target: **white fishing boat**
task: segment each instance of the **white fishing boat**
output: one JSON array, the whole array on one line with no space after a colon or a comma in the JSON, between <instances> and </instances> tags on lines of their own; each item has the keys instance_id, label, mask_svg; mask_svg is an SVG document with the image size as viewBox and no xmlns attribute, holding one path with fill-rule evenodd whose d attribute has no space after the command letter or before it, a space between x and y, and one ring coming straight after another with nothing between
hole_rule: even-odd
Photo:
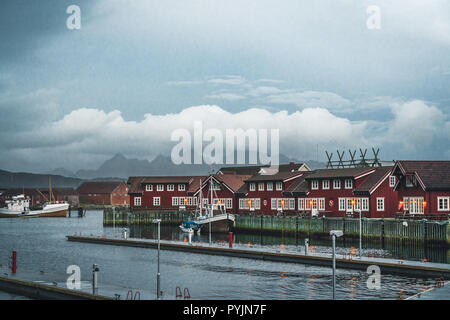
<instances>
[{"instance_id":1,"label":"white fishing boat","mask_svg":"<svg viewBox=\"0 0 450 320\"><path fill-rule=\"evenodd\" d=\"M22 194L15 196L10 200L5 201L6 206L0 209L0 218L23 217L66 217L67 212L69 207L69 204L65 202L59 202L45 203L42 208L36 209L34 210L30 209L30 200Z\"/></svg>"}]
</instances>

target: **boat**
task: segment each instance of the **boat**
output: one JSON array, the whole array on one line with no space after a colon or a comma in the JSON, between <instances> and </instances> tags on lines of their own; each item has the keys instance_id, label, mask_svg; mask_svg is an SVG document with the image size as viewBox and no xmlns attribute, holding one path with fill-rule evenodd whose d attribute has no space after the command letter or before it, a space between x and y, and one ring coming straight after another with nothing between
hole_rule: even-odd
<instances>
[{"instance_id":1,"label":"boat","mask_svg":"<svg viewBox=\"0 0 450 320\"><path fill-rule=\"evenodd\" d=\"M198 202L200 204L198 214L196 212L196 216L193 220L193 222L200 226L200 229L205 229L206 231L217 232L226 232L230 231L233 225L235 220L235 216L227 212L225 204L220 202L215 191L213 187L212 176L210 179L209 189L208 193L210 194L210 204L205 204L205 214L202 214L202 209L203 203L202 198L202 184L200 180L200 193L199 191L200 198Z\"/></svg>"},{"instance_id":2,"label":"boat","mask_svg":"<svg viewBox=\"0 0 450 320\"><path fill-rule=\"evenodd\" d=\"M42 208L32 210L30 207L30 200L22 194L12 197L12 200L5 200L6 207L0 208L0 218L25 217L66 217L69 206L69 204L65 202L48 202L43 205Z\"/></svg>"},{"instance_id":3,"label":"boat","mask_svg":"<svg viewBox=\"0 0 450 320\"><path fill-rule=\"evenodd\" d=\"M187 233L194 233L194 231L198 231L200 230L200 226L199 225L192 221L185 221L179 226L182 231L182 232Z\"/></svg>"}]
</instances>

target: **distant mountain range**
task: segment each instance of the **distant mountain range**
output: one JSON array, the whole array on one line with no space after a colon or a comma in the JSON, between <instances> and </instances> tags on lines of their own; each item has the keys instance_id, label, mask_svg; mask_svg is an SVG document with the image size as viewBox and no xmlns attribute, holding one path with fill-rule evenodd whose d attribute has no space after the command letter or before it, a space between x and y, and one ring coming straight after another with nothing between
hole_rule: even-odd
<instances>
[{"instance_id":1,"label":"distant mountain range","mask_svg":"<svg viewBox=\"0 0 450 320\"><path fill-rule=\"evenodd\" d=\"M105 161L97 170L80 170L74 173L65 168L58 168L46 174L22 173L16 173L0 170L0 188L39 188L48 187L49 183L49 176L51 176L52 187L70 187L77 188L84 180L125 180L131 176L149 176L153 175L157 176L168 175L208 175L211 171L215 172L222 167L226 167L228 165L214 165L212 166L204 164L185 164L177 165L173 164L169 156L160 155L151 161L126 158L125 156L119 153L110 159ZM312 169L324 168L326 164L314 161L306 161L307 165ZM302 162L280 154L280 164L285 164L291 162Z\"/></svg>"}]
</instances>

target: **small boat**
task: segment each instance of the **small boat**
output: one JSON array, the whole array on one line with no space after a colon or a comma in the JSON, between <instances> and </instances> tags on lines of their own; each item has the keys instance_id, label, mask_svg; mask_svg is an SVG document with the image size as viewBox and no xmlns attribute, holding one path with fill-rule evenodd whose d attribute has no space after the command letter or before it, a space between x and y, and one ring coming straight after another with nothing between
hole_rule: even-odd
<instances>
[{"instance_id":1,"label":"small boat","mask_svg":"<svg viewBox=\"0 0 450 320\"><path fill-rule=\"evenodd\" d=\"M196 223L192 221L185 221L182 223L183 224L179 226L182 231L182 232L187 233L194 233L194 231L200 231L200 226Z\"/></svg>"}]
</instances>

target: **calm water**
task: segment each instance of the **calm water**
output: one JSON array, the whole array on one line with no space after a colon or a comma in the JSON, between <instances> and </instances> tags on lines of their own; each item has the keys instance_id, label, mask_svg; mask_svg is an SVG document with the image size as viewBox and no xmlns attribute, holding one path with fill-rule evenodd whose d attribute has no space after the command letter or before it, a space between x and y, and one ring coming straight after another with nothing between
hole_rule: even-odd
<instances>
[{"instance_id":1,"label":"calm water","mask_svg":"<svg viewBox=\"0 0 450 320\"><path fill-rule=\"evenodd\" d=\"M89 211L84 218L66 218L0 219L0 263L4 269L13 249L18 251L18 268L39 278L40 270L44 272L47 279L63 284L67 278L66 269L69 265L78 265L81 269L81 277L83 281L90 281L92 264L97 263L100 268L99 284L113 285L117 288L117 293L124 297L129 289L140 290L142 298L154 298L156 290L157 251L152 249L109 246L68 242L64 236L76 234L119 236L121 228L102 227L102 211ZM332 277L330 268L285 263L279 263L236 258L167 251L161 250L161 283L165 299L174 299L176 287L188 288L192 299L330 299L332 290ZM337 298L342 299L395 299L404 298L434 285L435 279L405 277L383 274L381 278L381 290L368 290L366 284L368 275L361 271L337 269ZM235 235L235 246L265 246L269 249L281 248L288 250L304 250L287 240L274 237L266 237L257 241L258 236ZM156 234L155 227L134 227L129 230L132 237L154 238ZM183 241L184 237L175 227L162 228L161 235L163 239L174 239ZM227 235L214 235L213 240L216 244L222 244L227 239ZM326 252L329 248L319 243L311 243L315 250ZM193 237L193 241L208 241L208 234ZM338 249L345 252L351 250L348 243ZM377 250L381 254L386 255L393 254L389 250ZM8 299L7 294L0 294L0 299Z\"/></svg>"}]
</instances>

